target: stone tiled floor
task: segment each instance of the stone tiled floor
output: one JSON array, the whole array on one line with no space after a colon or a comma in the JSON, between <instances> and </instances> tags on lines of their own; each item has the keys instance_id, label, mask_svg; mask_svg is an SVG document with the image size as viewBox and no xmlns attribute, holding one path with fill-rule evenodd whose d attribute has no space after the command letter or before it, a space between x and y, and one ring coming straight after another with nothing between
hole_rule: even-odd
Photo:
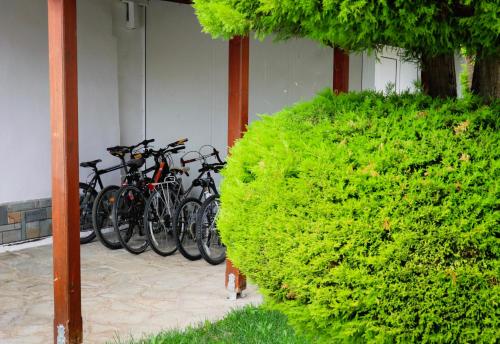
<instances>
[{"instance_id":1,"label":"stone tiled floor","mask_svg":"<svg viewBox=\"0 0 500 344\"><path fill-rule=\"evenodd\" d=\"M84 343L113 342L118 336L122 339L139 338L145 334L156 333L163 329L180 328L206 320L214 320L223 317L229 310L250 303L257 304L262 301L255 287L250 286L244 298L234 301L227 300L223 282L225 265L212 266L202 261L192 262L186 260L179 254L163 258L150 251L138 256L132 255L122 250L112 251L96 242L82 246L82 314L84 325ZM42 246L11 252L0 253L0 343L6 344L52 343L53 304L52 285L52 246Z\"/></svg>"}]
</instances>

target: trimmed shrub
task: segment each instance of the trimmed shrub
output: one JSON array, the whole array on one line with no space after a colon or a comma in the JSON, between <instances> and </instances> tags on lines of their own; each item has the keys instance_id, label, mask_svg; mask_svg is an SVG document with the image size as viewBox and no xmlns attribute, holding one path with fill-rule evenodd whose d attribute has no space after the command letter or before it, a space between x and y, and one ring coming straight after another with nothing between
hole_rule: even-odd
<instances>
[{"instance_id":1,"label":"trimmed shrub","mask_svg":"<svg viewBox=\"0 0 500 344\"><path fill-rule=\"evenodd\" d=\"M283 311L297 330L317 342L375 342L496 343L499 337L500 219L500 137L499 102L488 107L475 100L433 100L422 95L385 96L373 93L358 93L335 96L326 91L310 102L299 104L251 124L247 133L232 149L222 186L222 205L219 227L230 258L262 291L269 307Z\"/></svg>"}]
</instances>

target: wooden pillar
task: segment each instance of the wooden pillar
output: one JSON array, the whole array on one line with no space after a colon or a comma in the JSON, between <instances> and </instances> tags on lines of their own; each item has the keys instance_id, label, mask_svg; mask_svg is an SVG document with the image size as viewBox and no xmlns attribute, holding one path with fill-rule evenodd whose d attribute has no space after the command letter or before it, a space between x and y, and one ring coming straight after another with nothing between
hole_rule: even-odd
<instances>
[{"instance_id":1,"label":"wooden pillar","mask_svg":"<svg viewBox=\"0 0 500 344\"><path fill-rule=\"evenodd\" d=\"M349 54L343 50L335 46L334 51L334 62L333 85L333 89L336 94L350 91L349 90Z\"/></svg>"},{"instance_id":2,"label":"wooden pillar","mask_svg":"<svg viewBox=\"0 0 500 344\"><path fill-rule=\"evenodd\" d=\"M229 41L229 81L228 88L229 92L228 101L228 146L232 146L236 140L242 137L248 123L249 73L249 41L248 37L235 37Z\"/></svg>"},{"instance_id":3,"label":"wooden pillar","mask_svg":"<svg viewBox=\"0 0 500 344\"><path fill-rule=\"evenodd\" d=\"M77 33L76 0L48 0L49 65L52 156L52 201L54 300L54 343L82 343L81 291L80 286L79 200L78 135L77 49Z\"/></svg>"},{"instance_id":4,"label":"wooden pillar","mask_svg":"<svg viewBox=\"0 0 500 344\"><path fill-rule=\"evenodd\" d=\"M237 139L241 138L246 129L248 122L249 77L249 41L248 37L235 37L229 41L229 57L228 110L228 146L231 147ZM230 260L226 260L226 269L225 284L229 291L235 296L240 294L246 287L246 281L245 277L238 269L234 267Z\"/></svg>"}]
</instances>

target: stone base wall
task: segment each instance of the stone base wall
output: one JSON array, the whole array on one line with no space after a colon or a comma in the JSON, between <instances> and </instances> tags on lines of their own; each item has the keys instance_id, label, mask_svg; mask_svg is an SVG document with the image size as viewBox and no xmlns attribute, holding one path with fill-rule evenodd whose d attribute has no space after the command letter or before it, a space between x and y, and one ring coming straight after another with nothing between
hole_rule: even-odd
<instances>
[{"instance_id":1,"label":"stone base wall","mask_svg":"<svg viewBox=\"0 0 500 344\"><path fill-rule=\"evenodd\" d=\"M0 204L0 244L4 244L50 236L52 233L52 210L50 197L43 199L3 204Z\"/></svg>"}]
</instances>

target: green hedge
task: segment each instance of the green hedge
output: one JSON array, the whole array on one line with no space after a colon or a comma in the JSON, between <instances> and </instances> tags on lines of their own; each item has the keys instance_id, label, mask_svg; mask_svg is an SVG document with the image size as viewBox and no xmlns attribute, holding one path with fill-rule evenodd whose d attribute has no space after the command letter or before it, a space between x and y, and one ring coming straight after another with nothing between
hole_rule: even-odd
<instances>
[{"instance_id":1,"label":"green hedge","mask_svg":"<svg viewBox=\"0 0 500 344\"><path fill-rule=\"evenodd\" d=\"M474 99L453 101L433 100L421 95L384 96L372 93L357 93L338 96L325 92L313 100L284 110L274 116L265 116L251 125L246 135L232 150L222 186L222 207L219 226L230 257L264 293L268 305L285 313L296 328L318 342L377 342L496 343L500 337L499 309L500 249L500 101L487 108Z\"/></svg>"}]
</instances>

